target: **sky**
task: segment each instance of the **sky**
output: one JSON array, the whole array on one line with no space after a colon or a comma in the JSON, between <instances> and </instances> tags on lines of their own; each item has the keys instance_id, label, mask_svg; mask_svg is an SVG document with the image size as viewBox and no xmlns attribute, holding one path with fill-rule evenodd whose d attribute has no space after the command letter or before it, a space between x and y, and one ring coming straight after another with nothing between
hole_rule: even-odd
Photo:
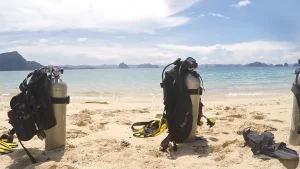
<instances>
[{"instance_id":1,"label":"sky","mask_svg":"<svg viewBox=\"0 0 300 169\"><path fill-rule=\"evenodd\" d=\"M139 64L143 63L162 64L170 63L179 58L184 59L188 57L192 57L197 60L198 64L245 64L258 61L270 64L296 63L300 56L300 0L294 0L161 0L63 0L11 0L7 1L1 0L0 7L0 53L18 51L25 59L38 62L44 65L89 65L118 64L122 62L129 64Z\"/></svg>"}]
</instances>

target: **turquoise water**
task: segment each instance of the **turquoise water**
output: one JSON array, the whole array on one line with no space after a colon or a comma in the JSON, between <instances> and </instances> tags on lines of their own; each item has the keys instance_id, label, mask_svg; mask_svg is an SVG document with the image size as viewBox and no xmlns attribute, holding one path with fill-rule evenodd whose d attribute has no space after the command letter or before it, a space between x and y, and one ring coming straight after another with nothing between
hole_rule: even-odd
<instances>
[{"instance_id":1,"label":"turquoise water","mask_svg":"<svg viewBox=\"0 0 300 169\"><path fill-rule=\"evenodd\" d=\"M106 100L120 98L136 98L137 96L144 97L162 97L162 90L160 86L162 68L157 69L106 69L78 70L66 70L62 76L62 79L68 83L68 91L73 99L95 99ZM203 80L205 91L204 95L220 95L236 97L237 96L270 95L275 95L284 92L290 92L291 87L294 79L294 72L297 67L269 67L263 68L235 67L202 67L197 69ZM5 97L9 97L19 92L18 86L30 71L4 71L0 73L0 96Z\"/></svg>"}]
</instances>

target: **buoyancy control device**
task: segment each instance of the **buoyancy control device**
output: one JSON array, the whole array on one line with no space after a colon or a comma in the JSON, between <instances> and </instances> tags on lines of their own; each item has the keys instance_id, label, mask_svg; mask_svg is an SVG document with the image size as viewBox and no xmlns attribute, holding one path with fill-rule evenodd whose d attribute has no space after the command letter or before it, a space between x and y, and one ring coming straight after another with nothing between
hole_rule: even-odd
<instances>
[{"instance_id":1,"label":"buoyancy control device","mask_svg":"<svg viewBox=\"0 0 300 169\"><path fill-rule=\"evenodd\" d=\"M21 141L28 141L32 139L35 135L41 140L45 139L50 140L57 137L64 136L58 133L65 133L65 123L61 119L66 116L66 109L58 109L54 106L57 104L61 104L65 105L69 103L69 97L66 97L66 85L62 89L55 87L61 82L54 79L58 79L55 75L59 72L63 73L63 70L56 71L52 66L39 68L28 74L28 75L19 86L21 92L15 96L11 98L10 105L11 109L8 113L9 122L13 128L7 133L0 137L7 138L7 142L12 143L13 141L13 136L15 133L22 147L29 157L32 163L36 163L36 160L24 146ZM50 134L46 132L52 129L56 131ZM54 141L52 148L59 144ZM58 126L59 128L55 130L55 126ZM63 138L58 139L65 139L65 137L61 137Z\"/></svg>"},{"instance_id":2,"label":"buoyancy control device","mask_svg":"<svg viewBox=\"0 0 300 169\"><path fill-rule=\"evenodd\" d=\"M300 145L300 78L299 76L300 72L300 68L297 68L295 71L295 77L293 85L292 83L292 88L291 90L293 94L293 106L292 113L291 126L289 140L290 144L295 145ZM300 66L300 60L299 58L298 63Z\"/></svg>"},{"instance_id":3,"label":"buoyancy control device","mask_svg":"<svg viewBox=\"0 0 300 169\"><path fill-rule=\"evenodd\" d=\"M173 142L173 148L175 152L177 149L177 143L191 142L195 140L195 136L199 111L199 104L201 104L200 95L202 95L203 88L203 84L201 76L194 70L199 66L194 58L189 57L182 62L180 58L165 67L162 73L162 81L161 86L163 89L165 111L163 115L167 122L168 131L168 135L161 143L161 151L165 151L170 143L168 142ZM176 65L169 71L165 71L167 67L172 65ZM163 76L165 73L165 79Z\"/></svg>"}]
</instances>

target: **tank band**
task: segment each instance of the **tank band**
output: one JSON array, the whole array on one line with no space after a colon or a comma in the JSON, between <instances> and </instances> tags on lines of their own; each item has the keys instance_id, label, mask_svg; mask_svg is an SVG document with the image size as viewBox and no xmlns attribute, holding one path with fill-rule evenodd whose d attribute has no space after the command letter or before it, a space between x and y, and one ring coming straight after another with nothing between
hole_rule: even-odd
<instances>
[{"instance_id":1,"label":"tank band","mask_svg":"<svg viewBox=\"0 0 300 169\"><path fill-rule=\"evenodd\" d=\"M202 88L201 87L198 89L188 89L190 95L202 95Z\"/></svg>"},{"instance_id":2,"label":"tank band","mask_svg":"<svg viewBox=\"0 0 300 169\"><path fill-rule=\"evenodd\" d=\"M51 100L52 104L69 104L70 102L70 96L66 96L68 97L61 98L57 98L51 97Z\"/></svg>"}]
</instances>

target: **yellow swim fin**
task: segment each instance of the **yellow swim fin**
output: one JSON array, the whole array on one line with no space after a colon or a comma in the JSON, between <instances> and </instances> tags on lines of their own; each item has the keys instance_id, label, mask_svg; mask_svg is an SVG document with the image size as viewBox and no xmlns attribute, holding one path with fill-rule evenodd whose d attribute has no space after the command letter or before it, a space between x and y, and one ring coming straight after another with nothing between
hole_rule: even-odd
<instances>
[{"instance_id":1,"label":"yellow swim fin","mask_svg":"<svg viewBox=\"0 0 300 169\"><path fill-rule=\"evenodd\" d=\"M9 146L13 149L18 147L18 144L14 142L10 143L4 142L5 141L0 141L1 142L2 142Z\"/></svg>"},{"instance_id":2,"label":"yellow swim fin","mask_svg":"<svg viewBox=\"0 0 300 169\"><path fill-rule=\"evenodd\" d=\"M7 150L0 148L0 154L7 154L11 152L13 151Z\"/></svg>"},{"instance_id":3,"label":"yellow swim fin","mask_svg":"<svg viewBox=\"0 0 300 169\"><path fill-rule=\"evenodd\" d=\"M11 146L10 146L4 142L0 141L0 149L2 149L4 151L12 151L13 150Z\"/></svg>"},{"instance_id":4,"label":"yellow swim fin","mask_svg":"<svg viewBox=\"0 0 300 169\"><path fill-rule=\"evenodd\" d=\"M5 144L10 146L12 148L17 148L18 146L18 144L12 141L14 139L12 138L8 138L11 137L6 134L3 134L0 138L0 145L1 143L1 142Z\"/></svg>"},{"instance_id":5,"label":"yellow swim fin","mask_svg":"<svg viewBox=\"0 0 300 169\"><path fill-rule=\"evenodd\" d=\"M156 136L164 131L167 127L166 121L161 114L157 114L155 118L152 120L148 122L139 122L135 123L132 125L132 129L134 132L133 136L143 138L148 137L152 137ZM144 126L139 129L135 129L134 126L140 126L142 125Z\"/></svg>"}]
</instances>

